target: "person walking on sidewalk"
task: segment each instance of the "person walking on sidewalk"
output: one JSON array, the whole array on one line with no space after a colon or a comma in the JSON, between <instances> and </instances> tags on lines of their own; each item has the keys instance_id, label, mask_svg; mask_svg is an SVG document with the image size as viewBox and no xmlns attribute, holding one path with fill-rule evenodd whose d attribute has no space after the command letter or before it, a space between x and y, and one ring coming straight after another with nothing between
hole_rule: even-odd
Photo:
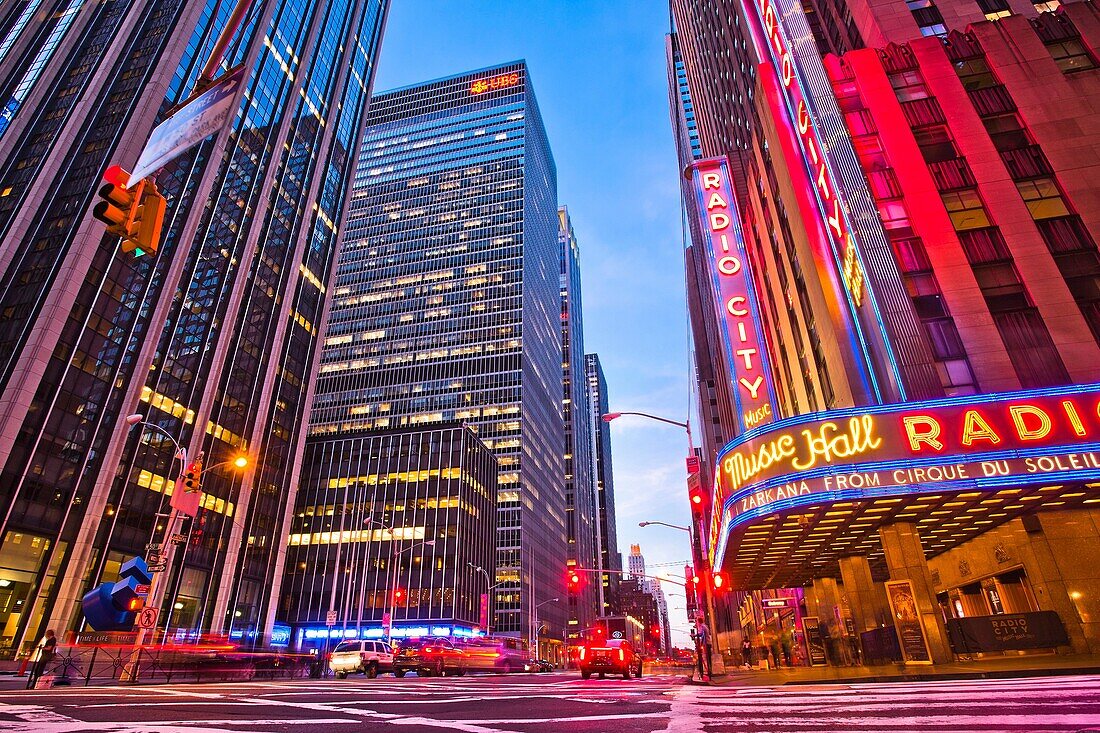
<instances>
[{"instance_id":1,"label":"person walking on sidewalk","mask_svg":"<svg viewBox=\"0 0 1100 733\"><path fill-rule=\"evenodd\" d=\"M744 635L742 640L741 649L742 665L750 669L752 665L752 642L748 635Z\"/></svg>"},{"instance_id":2,"label":"person walking on sidewalk","mask_svg":"<svg viewBox=\"0 0 1100 733\"><path fill-rule=\"evenodd\" d=\"M45 671L46 667L52 662L56 655L57 639L53 630L47 630L45 636L39 643L36 649L36 659L32 668L32 672L28 680L27 689L33 688L35 684Z\"/></svg>"}]
</instances>

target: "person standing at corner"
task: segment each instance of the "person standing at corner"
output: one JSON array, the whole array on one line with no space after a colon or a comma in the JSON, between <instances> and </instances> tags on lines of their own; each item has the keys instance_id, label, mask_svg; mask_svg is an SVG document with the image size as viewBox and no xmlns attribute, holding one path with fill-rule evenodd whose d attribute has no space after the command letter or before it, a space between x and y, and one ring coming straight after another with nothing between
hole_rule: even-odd
<instances>
[{"instance_id":1,"label":"person standing at corner","mask_svg":"<svg viewBox=\"0 0 1100 733\"><path fill-rule=\"evenodd\" d=\"M56 654L57 641L54 630L46 630L44 638L40 641L36 649L36 657L30 678L28 678L27 689L32 689L45 670L49 663L52 662Z\"/></svg>"},{"instance_id":2,"label":"person standing at corner","mask_svg":"<svg viewBox=\"0 0 1100 733\"><path fill-rule=\"evenodd\" d=\"M700 657L699 666L700 673L704 679L709 679L712 673L711 666L712 643L709 630L702 617L698 617L694 631L697 648Z\"/></svg>"}]
</instances>

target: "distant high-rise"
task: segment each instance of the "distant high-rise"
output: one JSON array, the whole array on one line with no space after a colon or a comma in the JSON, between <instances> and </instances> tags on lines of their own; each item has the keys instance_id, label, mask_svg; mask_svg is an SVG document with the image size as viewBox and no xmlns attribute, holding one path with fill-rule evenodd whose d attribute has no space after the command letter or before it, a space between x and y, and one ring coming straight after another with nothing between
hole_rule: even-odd
<instances>
[{"instance_id":1,"label":"distant high-rise","mask_svg":"<svg viewBox=\"0 0 1100 733\"><path fill-rule=\"evenodd\" d=\"M593 458L598 508L598 537L601 569L605 571L600 579L600 586L602 590L600 616L617 612L617 590L623 567L617 541L614 482L611 445L611 435L608 424L601 419L609 410L607 383L598 354L586 354L584 358L589 395L588 402L594 428L594 454Z\"/></svg>"},{"instance_id":2,"label":"distant high-rise","mask_svg":"<svg viewBox=\"0 0 1100 733\"><path fill-rule=\"evenodd\" d=\"M630 581L627 585L628 590L624 599L623 613L630 613L631 608L651 608L653 612L646 612L645 618L639 618L646 626L646 634L647 644L652 644L655 651L669 652L670 630L667 600L659 580L647 577L645 560L638 544L632 544L628 558ZM650 601L638 596L649 596ZM634 600L627 601L626 597Z\"/></svg>"},{"instance_id":3,"label":"distant high-rise","mask_svg":"<svg viewBox=\"0 0 1100 733\"><path fill-rule=\"evenodd\" d=\"M584 350L579 247L567 209L563 206L559 211L559 239L561 247L561 312L563 391L562 405L565 428L565 478L567 538L569 546L569 563L583 569L598 568L599 543L596 491L594 481L594 429L584 357ZM601 576L582 572L583 581L577 593L569 596L568 638L579 641L584 638L583 629L590 627L599 613L598 588Z\"/></svg>"},{"instance_id":4,"label":"distant high-rise","mask_svg":"<svg viewBox=\"0 0 1100 733\"><path fill-rule=\"evenodd\" d=\"M348 229L333 284L333 300L310 425L311 436L321 437L368 429L428 427L458 421L472 427L499 460L496 568L487 568L496 587L494 633L529 636L536 604L565 596L566 522L563 457L560 261L555 167L525 63L519 61L394 90L374 96L358 166ZM537 616L559 640L566 623L564 602L542 605Z\"/></svg>"},{"instance_id":5,"label":"distant high-rise","mask_svg":"<svg viewBox=\"0 0 1100 733\"><path fill-rule=\"evenodd\" d=\"M167 578L161 616L172 629L222 632L252 640L270 630L293 491L289 488L299 469L320 322L388 4L383 0L336 4L300 0L254 3L230 43L221 70L244 66L244 81L228 125L165 166L155 177L169 204L157 257L127 255L91 215L93 199L109 164L131 169L155 124L189 95L235 3L216 0L141 2L44 1L0 3L0 417L0 578L0 624L5 654L25 648L49 626L61 633L79 624L79 600L89 585L115 579L120 562L168 541L161 515L180 469L173 440L205 459L199 515L178 528L186 539ZM242 451L251 460L243 475L219 464ZM129 430L123 418L137 412L151 425Z\"/></svg>"}]
</instances>

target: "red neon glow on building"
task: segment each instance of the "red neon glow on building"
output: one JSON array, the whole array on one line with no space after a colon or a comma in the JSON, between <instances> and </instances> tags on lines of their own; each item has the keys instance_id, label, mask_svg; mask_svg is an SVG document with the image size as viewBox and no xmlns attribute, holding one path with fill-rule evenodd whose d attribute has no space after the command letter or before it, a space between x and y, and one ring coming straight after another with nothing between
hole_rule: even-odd
<instances>
[{"instance_id":1,"label":"red neon glow on building","mask_svg":"<svg viewBox=\"0 0 1100 733\"><path fill-rule=\"evenodd\" d=\"M802 148L804 159L811 172L814 193L820 205L831 242L841 264L841 276L854 304L858 307L863 301L864 274L857 255L854 239L845 219L836 184L829 171L821 138L816 128L807 104L795 79L794 62L782 36L776 10L771 0L759 0L759 12L771 55L778 69L778 74L794 117L794 122Z\"/></svg>"},{"instance_id":2,"label":"red neon glow on building","mask_svg":"<svg viewBox=\"0 0 1100 733\"><path fill-rule=\"evenodd\" d=\"M486 79L482 79L471 82L470 93L476 95L503 88L515 86L519 83L520 78L518 73L514 72Z\"/></svg>"}]
</instances>

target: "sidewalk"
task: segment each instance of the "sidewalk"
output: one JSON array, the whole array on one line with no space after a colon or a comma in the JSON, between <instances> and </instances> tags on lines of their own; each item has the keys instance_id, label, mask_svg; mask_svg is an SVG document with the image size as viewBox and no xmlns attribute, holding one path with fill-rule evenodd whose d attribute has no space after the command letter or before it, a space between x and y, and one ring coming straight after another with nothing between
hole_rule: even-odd
<instances>
[{"instance_id":1,"label":"sidewalk","mask_svg":"<svg viewBox=\"0 0 1100 733\"><path fill-rule=\"evenodd\" d=\"M736 669L727 674L714 676L708 684L722 686L770 686L808 684L850 683L985 679L1086 674L1100 674L1100 656L1088 655L1038 655L1003 658L994 658L929 666L905 666L898 664L851 667L800 667L769 670L752 670ZM695 684L704 684L696 672L690 681Z\"/></svg>"}]
</instances>

